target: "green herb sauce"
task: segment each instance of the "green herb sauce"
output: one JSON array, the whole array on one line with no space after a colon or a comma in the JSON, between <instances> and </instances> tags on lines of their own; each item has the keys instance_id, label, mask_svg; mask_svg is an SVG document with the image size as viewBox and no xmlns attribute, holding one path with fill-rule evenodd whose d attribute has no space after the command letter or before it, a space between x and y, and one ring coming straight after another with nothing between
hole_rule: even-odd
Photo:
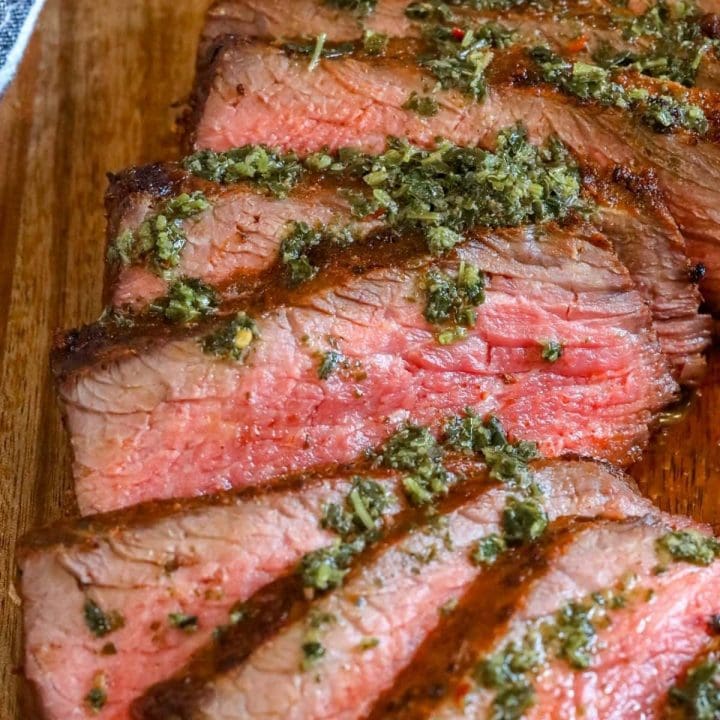
<instances>
[{"instance_id":1,"label":"green herb sauce","mask_svg":"<svg viewBox=\"0 0 720 720\"><path fill-rule=\"evenodd\" d=\"M633 41L644 40L644 47L637 52L630 50L616 50L609 46L601 46L592 58L603 67L626 67L656 78L677 82L689 87L694 86L700 64L707 54L718 47L718 42L704 36L700 23L700 14L693 4L675 3L671 4L661 1L650 6L641 16L632 19L616 18L614 24L620 28L625 39Z\"/></svg>"},{"instance_id":2,"label":"green herb sauce","mask_svg":"<svg viewBox=\"0 0 720 720\"><path fill-rule=\"evenodd\" d=\"M205 337L201 341L202 348L206 353L233 360L237 362L244 362L248 355L254 342L260 338L260 332L256 322L244 312L240 312L235 317L213 333Z\"/></svg>"},{"instance_id":3,"label":"green herb sauce","mask_svg":"<svg viewBox=\"0 0 720 720\"><path fill-rule=\"evenodd\" d=\"M150 307L150 313L163 316L167 321L177 324L188 324L214 313L218 305L217 294L213 288L199 279L191 278L184 278L171 283L166 296L154 300Z\"/></svg>"},{"instance_id":4,"label":"green herb sauce","mask_svg":"<svg viewBox=\"0 0 720 720\"><path fill-rule=\"evenodd\" d=\"M108 699L107 692L103 687L93 687L88 693L85 698L86 703L93 713L99 713L106 704Z\"/></svg>"},{"instance_id":5,"label":"green herb sauce","mask_svg":"<svg viewBox=\"0 0 720 720\"><path fill-rule=\"evenodd\" d=\"M507 544L504 538L496 533L493 533L479 540L471 554L471 558L476 565L493 565L497 560L507 549Z\"/></svg>"},{"instance_id":6,"label":"green herb sauce","mask_svg":"<svg viewBox=\"0 0 720 720\"><path fill-rule=\"evenodd\" d=\"M463 28L441 25L430 25L425 27L424 35L430 49L419 57L419 64L433 75L443 89L457 89L478 101L483 100L486 95L485 71L493 57L492 49L505 47L512 42L514 35L510 30L496 23L487 23L473 28Z\"/></svg>"},{"instance_id":7,"label":"green herb sauce","mask_svg":"<svg viewBox=\"0 0 720 720\"><path fill-rule=\"evenodd\" d=\"M720 663L716 655L712 655L691 669L683 683L670 689L670 704L682 710L682 716L688 720L716 720L720 715Z\"/></svg>"},{"instance_id":8,"label":"green herb sauce","mask_svg":"<svg viewBox=\"0 0 720 720\"><path fill-rule=\"evenodd\" d=\"M454 279L436 269L428 272L423 282L427 297L424 315L427 321L435 325L452 324L457 328L472 328L478 319L474 309L485 301L485 275L476 267L461 261L457 275Z\"/></svg>"},{"instance_id":9,"label":"green herb sauce","mask_svg":"<svg viewBox=\"0 0 720 720\"><path fill-rule=\"evenodd\" d=\"M287 196L288 192L298 183L305 171L297 156L293 153L283 153L263 145L248 145L223 152L204 150L183 159L183 167L194 175L207 180L223 184L229 184L248 181L280 198Z\"/></svg>"},{"instance_id":10,"label":"green herb sauce","mask_svg":"<svg viewBox=\"0 0 720 720\"><path fill-rule=\"evenodd\" d=\"M183 193L166 201L158 211L145 219L135 232L126 229L108 249L108 261L113 264L130 265L142 259L147 259L157 274L161 274L177 266L187 239L183 225L184 221L201 213L209 208L210 204L202 192Z\"/></svg>"},{"instance_id":11,"label":"green herb sauce","mask_svg":"<svg viewBox=\"0 0 720 720\"><path fill-rule=\"evenodd\" d=\"M282 45L282 49L290 55L310 56L308 67L308 72L313 72L318 66L321 59L332 59L352 55L358 51L358 44L354 42L339 42L327 41L327 33L322 32L316 38L304 41L294 42L287 42Z\"/></svg>"},{"instance_id":12,"label":"green herb sauce","mask_svg":"<svg viewBox=\"0 0 720 720\"><path fill-rule=\"evenodd\" d=\"M580 670L588 668L591 664L597 641L597 629L608 624L608 611L623 605L614 601L618 594L615 590L594 593L582 601L568 603L552 616L529 622L521 637L509 642L494 654L479 662L474 673L474 679L480 687L495 691L492 717L510 720L520 720L536 700L532 677L553 658L562 659L573 669Z\"/></svg>"},{"instance_id":13,"label":"green herb sauce","mask_svg":"<svg viewBox=\"0 0 720 720\"><path fill-rule=\"evenodd\" d=\"M437 102L433 97L420 95L415 91L413 91L406 102L401 106L405 109L410 110L424 117L430 117L436 115L439 111L439 107Z\"/></svg>"},{"instance_id":14,"label":"green herb sauce","mask_svg":"<svg viewBox=\"0 0 720 720\"><path fill-rule=\"evenodd\" d=\"M343 505L332 503L327 506L321 523L323 527L332 529L344 539L351 538L360 534L368 534L373 537L381 527L383 515L393 502L394 498L383 486L372 480L360 477L354 477L352 483L352 488Z\"/></svg>"},{"instance_id":15,"label":"green herb sauce","mask_svg":"<svg viewBox=\"0 0 720 720\"><path fill-rule=\"evenodd\" d=\"M345 247L352 243L354 239L353 233L349 227L341 228L332 228L325 226L319 226L312 229L306 222L298 221L289 223L288 228L280 247L280 261L285 270L289 286L296 286L310 280L317 274L318 268L311 263L308 254L311 250L324 242L333 243L340 247Z\"/></svg>"},{"instance_id":16,"label":"green herb sauce","mask_svg":"<svg viewBox=\"0 0 720 720\"><path fill-rule=\"evenodd\" d=\"M337 542L331 546L306 554L299 565L298 571L305 587L321 591L332 589L340 586L349 570L353 558L366 547L366 539L362 535L351 542Z\"/></svg>"},{"instance_id":17,"label":"green herb sauce","mask_svg":"<svg viewBox=\"0 0 720 720\"><path fill-rule=\"evenodd\" d=\"M693 530L677 531L668 533L659 539L656 544L657 553L663 559L669 558L675 561L682 561L701 566L710 565L720 554L720 542L716 539Z\"/></svg>"},{"instance_id":18,"label":"green herb sauce","mask_svg":"<svg viewBox=\"0 0 720 720\"><path fill-rule=\"evenodd\" d=\"M631 111L643 123L656 132L668 132L680 129L702 135L708 130L708 123L702 108L668 95L650 95L645 88L628 88L614 81L612 73L602 67L582 62L569 62L545 47L536 47L529 51L531 57L536 63L544 80L565 92L586 101L593 101L603 105Z\"/></svg>"},{"instance_id":19,"label":"green herb sauce","mask_svg":"<svg viewBox=\"0 0 720 720\"><path fill-rule=\"evenodd\" d=\"M554 340L550 340L542 343L541 357L544 360L551 363L557 362L562 356L564 352L564 344Z\"/></svg>"},{"instance_id":20,"label":"green herb sauce","mask_svg":"<svg viewBox=\"0 0 720 720\"><path fill-rule=\"evenodd\" d=\"M381 463L386 467L409 473L403 479L403 485L408 498L414 505L426 505L448 492L449 487L458 479L443 466L443 450L427 428L414 425L410 425L397 432L388 440L383 449L380 458Z\"/></svg>"},{"instance_id":21,"label":"green herb sauce","mask_svg":"<svg viewBox=\"0 0 720 720\"><path fill-rule=\"evenodd\" d=\"M338 368L344 360L344 355L340 352L333 349L323 353L318 370L318 377L322 380L327 380Z\"/></svg>"},{"instance_id":22,"label":"green herb sauce","mask_svg":"<svg viewBox=\"0 0 720 720\"><path fill-rule=\"evenodd\" d=\"M464 416L454 416L446 422L444 430L445 444L449 447L467 454L480 454L489 466L490 477L501 482L511 482L522 488L532 487L532 474L528 466L530 461L539 457L536 443L525 441L510 442L505 433L499 420L491 416L484 421L468 408Z\"/></svg>"},{"instance_id":23,"label":"green herb sauce","mask_svg":"<svg viewBox=\"0 0 720 720\"><path fill-rule=\"evenodd\" d=\"M193 633L197 631L199 626L199 621L197 616L187 614L180 612L175 613L170 613L168 616L168 622L173 627L187 633Z\"/></svg>"},{"instance_id":24,"label":"green herb sauce","mask_svg":"<svg viewBox=\"0 0 720 720\"><path fill-rule=\"evenodd\" d=\"M332 614L325 612L311 611L309 615L307 629L301 647L301 660L300 667L303 672L311 670L325 656L326 652L324 647L321 641L323 632L326 627L335 623L337 618Z\"/></svg>"},{"instance_id":25,"label":"green herb sauce","mask_svg":"<svg viewBox=\"0 0 720 720\"><path fill-rule=\"evenodd\" d=\"M101 609L98 604L88 598L83 607L85 624L94 636L99 638L107 635L123 627L124 625L124 619L121 613L114 610L106 612Z\"/></svg>"},{"instance_id":26,"label":"green herb sauce","mask_svg":"<svg viewBox=\"0 0 720 720\"><path fill-rule=\"evenodd\" d=\"M544 533L548 525L548 518L540 503L532 499L522 499L510 497L503 513L502 521L504 537L507 543L518 545L536 540Z\"/></svg>"},{"instance_id":27,"label":"green herb sauce","mask_svg":"<svg viewBox=\"0 0 720 720\"><path fill-rule=\"evenodd\" d=\"M344 173L363 179L368 191L351 195L355 217L379 216L391 228L404 232L418 232L425 237L432 253L439 254L448 251L463 239L463 233L476 227L503 227L561 219L574 212L584 212L589 208L582 195L579 170L567 150L557 141L553 140L540 147L529 143L524 129L518 125L499 133L494 153L475 148L463 148L442 140L433 151L420 149L403 140L391 139L385 152L377 157L346 151L339 156Z\"/></svg>"}]
</instances>

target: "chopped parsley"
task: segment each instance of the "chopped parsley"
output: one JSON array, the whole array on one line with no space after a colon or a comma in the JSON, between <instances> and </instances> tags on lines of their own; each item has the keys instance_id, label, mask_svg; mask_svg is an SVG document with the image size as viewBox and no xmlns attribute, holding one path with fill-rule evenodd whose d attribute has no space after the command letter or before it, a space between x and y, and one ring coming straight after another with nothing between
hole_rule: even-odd
<instances>
[{"instance_id":1,"label":"chopped parsley","mask_svg":"<svg viewBox=\"0 0 720 720\"><path fill-rule=\"evenodd\" d=\"M689 720L716 720L720 715L720 663L716 655L711 655L689 671L683 683L672 688L669 695L671 704L683 710L683 717Z\"/></svg>"},{"instance_id":2,"label":"chopped parsley","mask_svg":"<svg viewBox=\"0 0 720 720\"><path fill-rule=\"evenodd\" d=\"M447 493L450 486L456 481L456 477L443 466L443 451L437 441L425 426L408 425L394 434L384 445L380 458L381 463L386 467L407 472L402 482L408 499L417 506L431 503L438 497Z\"/></svg>"},{"instance_id":3,"label":"chopped parsley","mask_svg":"<svg viewBox=\"0 0 720 720\"><path fill-rule=\"evenodd\" d=\"M241 362L246 359L254 341L260 337L260 332L256 323L245 312L239 312L235 317L213 333L205 337L201 341L202 349L207 353Z\"/></svg>"},{"instance_id":4,"label":"chopped parsley","mask_svg":"<svg viewBox=\"0 0 720 720\"><path fill-rule=\"evenodd\" d=\"M359 536L355 541L348 543L339 541L331 546L306 554L299 565L298 571L306 587L321 591L332 589L341 586L345 576L349 571L350 565L354 557L365 548L366 542L364 536Z\"/></svg>"},{"instance_id":5,"label":"chopped parsley","mask_svg":"<svg viewBox=\"0 0 720 720\"><path fill-rule=\"evenodd\" d=\"M199 626L198 616L186 614L181 612L176 613L170 613L168 616L168 622L173 627L187 633L193 633L197 631Z\"/></svg>"},{"instance_id":6,"label":"chopped parsley","mask_svg":"<svg viewBox=\"0 0 720 720\"><path fill-rule=\"evenodd\" d=\"M432 270L427 273L424 282L427 298L424 314L427 321L433 324L441 324L452 323L455 327L466 328L472 328L478 319L474 309L485 301L485 275L476 267L461 261L456 279L451 278L447 275L437 270Z\"/></svg>"},{"instance_id":7,"label":"chopped parsley","mask_svg":"<svg viewBox=\"0 0 720 720\"><path fill-rule=\"evenodd\" d=\"M186 324L194 322L206 316L215 312L218 304L217 294L211 286L196 278L183 278L172 283L164 297L158 298L150 305L150 312L162 316L170 322L178 324Z\"/></svg>"},{"instance_id":8,"label":"chopped parsley","mask_svg":"<svg viewBox=\"0 0 720 720\"><path fill-rule=\"evenodd\" d=\"M321 658L325 655L326 651L323 645L318 641L311 640L303 643L301 647L303 656L301 665L302 671L307 671L317 664Z\"/></svg>"},{"instance_id":9,"label":"chopped parsley","mask_svg":"<svg viewBox=\"0 0 720 720\"><path fill-rule=\"evenodd\" d=\"M442 140L433 150L425 150L409 144L406 140L390 139L386 151L377 157L347 151L341 155L344 172L363 179L367 192L349 194L355 217L382 216L386 225L402 232L418 232L424 236L432 253L442 254L463 240L463 233L478 226L501 227L561 219L574 212L583 212L588 208L582 194L579 169L560 141L552 140L542 146L529 144L525 129L518 125L500 132L494 152L473 148L464 148Z\"/></svg>"},{"instance_id":10,"label":"chopped parsley","mask_svg":"<svg viewBox=\"0 0 720 720\"><path fill-rule=\"evenodd\" d=\"M281 198L286 196L302 177L305 170L294 153L284 153L263 145L247 145L222 152L203 150L183 159L183 167L194 175L210 181L227 184L249 181Z\"/></svg>"},{"instance_id":11,"label":"chopped parsley","mask_svg":"<svg viewBox=\"0 0 720 720\"><path fill-rule=\"evenodd\" d=\"M596 635L595 628L591 620L593 607L577 603L569 603L556 614L554 625L551 629L551 640L555 646L555 654L559 657L565 659L572 668L579 669L585 669L590 666Z\"/></svg>"},{"instance_id":12,"label":"chopped parsley","mask_svg":"<svg viewBox=\"0 0 720 720\"><path fill-rule=\"evenodd\" d=\"M553 340L549 340L541 344L542 348L541 355L542 359L548 362L553 363L557 362L563 355L564 351L564 345L560 342Z\"/></svg>"},{"instance_id":13,"label":"chopped parsley","mask_svg":"<svg viewBox=\"0 0 720 720\"><path fill-rule=\"evenodd\" d=\"M93 686L84 699L88 707L95 713L99 713L107 703L107 692L105 688L101 686Z\"/></svg>"},{"instance_id":14,"label":"chopped parsley","mask_svg":"<svg viewBox=\"0 0 720 720\"><path fill-rule=\"evenodd\" d=\"M546 47L536 47L530 50L530 55L537 65L544 80L565 92L586 101L594 101L602 105L631 111L642 122L656 132L667 132L680 129L703 135L708 130L708 122L702 108L666 94L652 95L644 88L628 88L615 81L611 72L603 67L582 62L569 62Z\"/></svg>"},{"instance_id":15,"label":"chopped parsley","mask_svg":"<svg viewBox=\"0 0 720 720\"><path fill-rule=\"evenodd\" d=\"M437 101L432 96L422 96L414 90L402 106L405 109L410 110L421 116L428 117L438 114L439 108Z\"/></svg>"},{"instance_id":16,"label":"chopped parsley","mask_svg":"<svg viewBox=\"0 0 720 720\"><path fill-rule=\"evenodd\" d=\"M536 500L510 497L503 512L502 523L505 541L509 544L522 544L536 540L544 533L547 528L549 520L545 510Z\"/></svg>"},{"instance_id":17,"label":"chopped parsley","mask_svg":"<svg viewBox=\"0 0 720 720\"><path fill-rule=\"evenodd\" d=\"M656 541L656 550L661 557L669 557L675 561L682 561L701 566L710 565L720 554L720 542L713 537L705 535L693 530L669 532Z\"/></svg>"},{"instance_id":18,"label":"chopped parsley","mask_svg":"<svg viewBox=\"0 0 720 720\"><path fill-rule=\"evenodd\" d=\"M689 3L667 3L662 0L649 6L642 15L629 19L618 19L625 39L635 41L640 38L644 40L643 50L636 52L630 50L618 51L603 45L594 57L595 61L606 67L626 67L656 78L677 82L687 86L694 86L699 67L705 55L718 46L717 42L705 36L703 32L697 7Z\"/></svg>"},{"instance_id":19,"label":"chopped parsley","mask_svg":"<svg viewBox=\"0 0 720 720\"><path fill-rule=\"evenodd\" d=\"M395 499L380 484L370 479L355 477L344 504L331 503L325 509L321 524L323 528L335 530L342 539L329 546L307 554L301 561L298 570L306 587L321 591L331 589L341 585L354 557L370 544L378 539L384 513Z\"/></svg>"},{"instance_id":20,"label":"chopped parsley","mask_svg":"<svg viewBox=\"0 0 720 720\"><path fill-rule=\"evenodd\" d=\"M202 192L197 191L189 194L183 193L166 201L156 213L152 214L143 221L135 232L126 229L108 249L108 261L115 264L130 265L142 259L148 259L155 271L159 274L178 265L182 251L187 239L183 225L184 221L201 213L209 208L210 204Z\"/></svg>"},{"instance_id":21,"label":"chopped parsley","mask_svg":"<svg viewBox=\"0 0 720 720\"><path fill-rule=\"evenodd\" d=\"M440 0L430 0L423 2L413 2L408 5L405 10L405 16L412 20L426 22L432 21L439 22L451 22L456 16L447 3Z\"/></svg>"},{"instance_id":22,"label":"chopped parsley","mask_svg":"<svg viewBox=\"0 0 720 720\"><path fill-rule=\"evenodd\" d=\"M514 35L510 30L496 23L488 23L476 27L463 29L454 26L438 25L425 27L425 39L429 42L430 50L420 56L419 63L435 77L444 89L457 89L477 100L483 100L486 94L485 71L493 57L493 48L502 48L511 43Z\"/></svg>"},{"instance_id":23,"label":"chopped parsley","mask_svg":"<svg viewBox=\"0 0 720 720\"><path fill-rule=\"evenodd\" d=\"M523 488L529 487L532 483L532 474L527 463L539 456L536 444L526 441L510 442L499 420L491 415L485 422L468 408L464 416L453 416L445 423L444 434L445 444L449 447L467 454L481 454L487 463L490 471L490 477L501 482L512 482Z\"/></svg>"},{"instance_id":24,"label":"chopped parsley","mask_svg":"<svg viewBox=\"0 0 720 720\"><path fill-rule=\"evenodd\" d=\"M103 637L123 627L124 625L124 619L121 613L114 610L106 612L101 609L99 605L92 600L87 599L83 607L85 623L93 635L98 638Z\"/></svg>"},{"instance_id":25,"label":"chopped parsley","mask_svg":"<svg viewBox=\"0 0 720 720\"><path fill-rule=\"evenodd\" d=\"M358 645L358 649L363 652L364 652L377 647L380 645L380 639L376 637L368 637L362 639Z\"/></svg>"},{"instance_id":26,"label":"chopped parsley","mask_svg":"<svg viewBox=\"0 0 720 720\"><path fill-rule=\"evenodd\" d=\"M343 506L336 503L331 503L326 507L322 522L322 527L334 529L345 540L359 533L369 533L371 537L375 535L380 526L384 512L389 508L394 499L392 495L381 485L375 481L360 477L355 477L352 482L352 486Z\"/></svg>"},{"instance_id":27,"label":"chopped parsley","mask_svg":"<svg viewBox=\"0 0 720 720\"><path fill-rule=\"evenodd\" d=\"M479 540L471 554L472 561L478 565L491 565L495 563L500 556L507 548L507 544L504 538L496 533L493 533Z\"/></svg>"},{"instance_id":28,"label":"chopped parsley","mask_svg":"<svg viewBox=\"0 0 720 720\"><path fill-rule=\"evenodd\" d=\"M308 254L311 250L324 242L331 242L341 247L345 247L353 242L353 233L349 227L335 228L320 226L312 228L302 220L288 223L287 230L280 247L280 261L286 272L288 284L292 286L296 286L312 279L317 274L318 268L311 263Z\"/></svg>"},{"instance_id":29,"label":"chopped parsley","mask_svg":"<svg viewBox=\"0 0 720 720\"><path fill-rule=\"evenodd\" d=\"M338 368L344 359L344 355L340 352L336 350L330 350L322 354L321 362L318 368L318 377L322 380L327 380Z\"/></svg>"},{"instance_id":30,"label":"chopped parsley","mask_svg":"<svg viewBox=\"0 0 720 720\"><path fill-rule=\"evenodd\" d=\"M327 38L327 33L323 32L317 36L315 46L309 64L308 69L311 73L317 67L322 56L322 52Z\"/></svg>"},{"instance_id":31,"label":"chopped parsley","mask_svg":"<svg viewBox=\"0 0 720 720\"><path fill-rule=\"evenodd\" d=\"M308 67L308 72L313 72L317 67L321 59L326 58L331 59L353 54L357 48L355 42L327 42L327 33L323 32L314 38L306 41L294 42L287 42L282 45L283 50L290 55L301 55L310 56Z\"/></svg>"},{"instance_id":32,"label":"chopped parsley","mask_svg":"<svg viewBox=\"0 0 720 720\"><path fill-rule=\"evenodd\" d=\"M495 691L492 718L519 720L534 703L535 693L532 681L533 674L537 672L552 658L563 659L574 669L581 670L590 666L597 641L597 627L606 624L609 610L618 606L612 601L616 594L613 590L593 593L583 601L568 603L553 615L529 622L522 636L509 642L495 653L479 662L475 668L474 679L479 686Z\"/></svg>"},{"instance_id":33,"label":"chopped parsley","mask_svg":"<svg viewBox=\"0 0 720 720\"><path fill-rule=\"evenodd\" d=\"M331 613L316 611L311 611L308 617L308 627L301 646L301 670L305 672L311 669L325 656L326 652L321 640L322 636L322 632L326 626L336 622L336 617Z\"/></svg>"}]
</instances>

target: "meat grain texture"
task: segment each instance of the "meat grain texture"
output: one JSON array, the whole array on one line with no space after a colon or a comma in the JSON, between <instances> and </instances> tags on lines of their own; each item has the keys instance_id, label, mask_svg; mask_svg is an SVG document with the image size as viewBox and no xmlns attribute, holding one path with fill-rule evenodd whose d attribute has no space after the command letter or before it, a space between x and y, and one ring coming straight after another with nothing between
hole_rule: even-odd
<instances>
[{"instance_id":1,"label":"meat grain texture","mask_svg":"<svg viewBox=\"0 0 720 720\"><path fill-rule=\"evenodd\" d=\"M153 690L135 706L134 718L157 720L173 713L183 720L246 718L280 718L296 720L326 716L346 720L364 717L382 691L391 687L397 674L408 664L426 636L443 620L442 608L458 599L483 572L483 566L474 564L470 558L474 545L489 534L502 532L502 513L514 489L494 484L455 501L439 525L432 521L411 531L389 536L346 580L343 587L314 602L303 617L288 622L278 633L257 647L244 661L220 670L204 683L190 691L183 675ZM545 494L542 502L549 519L602 516L620 518L653 512L649 503L635 495L623 479L592 463L558 463L551 463L538 470L535 478ZM318 663L303 672L301 649L315 618L333 618L323 625L319 636L326 651ZM616 566L606 571L614 577L623 572Z\"/></svg>"},{"instance_id":2,"label":"meat grain texture","mask_svg":"<svg viewBox=\"0 0 720 720\"><path fill-rule=\"evenodd\" d=\"M609 172L618 165L639 171L653 169L670 210L686 240L692 262L703 263L708 271L701 288L713 308L720 307L720 199L720 146L715 140L716 126L706 140L688 132L659 133L638 122L629 112L576 100L548 86L525 80L533 72L521 50L498 51L488 71L488 93L480 103L456 90L435 91L438 113L425 118L404 106L413 91L423 97L435 83L434 78L404 56L402 47L379 60L348 57L326 60L310 72L307 57L295 57L268 43L228 38L223 41L211 66L200 75L191 127L191 142L195 147L219 150L258 142L303 153L350 146L381 153L388 136L404 137L421 146L432 146L439 136L461 145L492 147L498 132L521 121L535 142L556 134L580 159ZM711 118L717 118L717 95L695 96ZM661 94L666 84L647 79L634 82Z\"/></svg>"},{"instance_id":3,"label":"meat grain texture","mask_svg":"<svg viewBox=\"0 0 720 720\"><path fill-rule=\"evenodd\" d=\"M635 458L648 439L648 427L655 414L675 396L676 388L652 328L650 312L611 249L575 230L547 239L528 228L504 231L459 246L454 257L412 263L413 268L387 267L348 277L254 316L259 335L242 362L205 353L198 336L153 340L143 350L113 350L65 372L62 364L73 351L60 347L55 358L60 392L72 441L77 494L82 513L105 511L151 499L188 496L264 482L275 475L330 462L350 462L365 451L379 446L395 429L409 422L438 428L447 417L470 408L481 416L496 414L512 437L536 441L548 458L570 453L625 464ZM426 321L423 277L433 267L455 276L462 261L486 270L489 282L475 322L462 343L438 344L438 329ZM339 353L345 364L322 380L318 367L328 351ZM542 359L544 342L559 341L565 350L556 363Z\"/></svg>"}]
</instances>

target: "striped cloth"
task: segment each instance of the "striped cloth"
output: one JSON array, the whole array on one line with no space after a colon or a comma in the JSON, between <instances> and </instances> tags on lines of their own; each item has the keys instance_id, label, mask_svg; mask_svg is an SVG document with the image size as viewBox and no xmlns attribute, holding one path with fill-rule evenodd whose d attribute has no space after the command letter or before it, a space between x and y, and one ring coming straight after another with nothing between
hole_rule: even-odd
<instances>
[{"instance_id":1,"label":"striped cloth","mask_svg":"<svg viewBox=\"0 0 720 720\"><path fill-rule=\"evenodd\" d=\"M43 0L0 0L0 94L2 94L15 73L43 4Z\"/></svg>"}]
</instances>

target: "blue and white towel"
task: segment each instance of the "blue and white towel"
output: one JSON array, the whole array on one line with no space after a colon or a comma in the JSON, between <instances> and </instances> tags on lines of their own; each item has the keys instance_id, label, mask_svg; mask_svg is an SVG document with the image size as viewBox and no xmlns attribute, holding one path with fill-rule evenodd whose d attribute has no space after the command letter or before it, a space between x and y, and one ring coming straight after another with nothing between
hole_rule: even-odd
<instances>
[{"instance_id":1,"label":"blue and white towel","mask_svg":"<svg viewBox=\"0 0 720 720\"><path fill-rule=\"evenodd\" d=\"M0 0L0 96L12 78L17 68L43 4L43 0Z\"/></svg>"}]
</instances>

